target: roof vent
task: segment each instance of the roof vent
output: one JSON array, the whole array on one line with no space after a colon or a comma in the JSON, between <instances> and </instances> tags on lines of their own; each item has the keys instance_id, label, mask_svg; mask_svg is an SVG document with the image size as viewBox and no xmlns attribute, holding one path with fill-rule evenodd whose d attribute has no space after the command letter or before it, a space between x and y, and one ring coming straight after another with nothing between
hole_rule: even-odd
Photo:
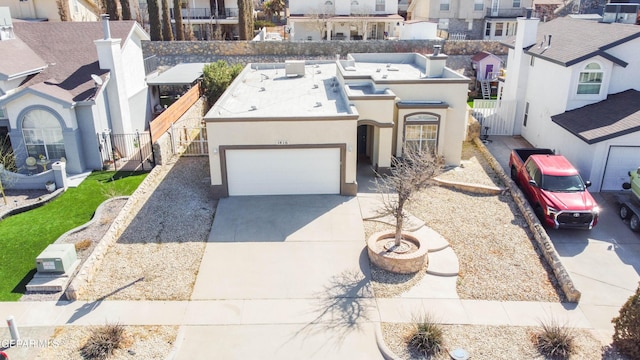
<instances>
[{"instance_id":1,"label":"roof vent","mask_svg":"<svg viewBox=\"0 0 640 360\"><path fill-rule=\"evenodd\" d=\"M315 103L315 107L321 107L322 105L322 103L318 101L318 102Z\"/></svg>"},{"instance_id":2,"label":"roof vent","mask_svg":"<svg viewBox=\"0 0 640 360\"><path fill-rule=\"evenodd\" d=\"M253 105L251 106L249 111L253 111L257 110L257 106L255 105Z\"/></svg>"},{"instance_id":3,"label":"roof vent","mask_svg":"<svg viewBox=\"0 0 640 360\"><path fill-rule=\"evenodd\" d=\"M266 91L265 87L261 87L259 91L262 92Z\"/></svg>"},{"instance_id":4,"label":"roof vent","mask_svg":"<svg viewBox=\"0 0 640 360\"><path fill-rule=\"evenodd\" d=\"M319 87L318 84L313 84L313 89L317 89Z\"/></svg>"}]
</instances>

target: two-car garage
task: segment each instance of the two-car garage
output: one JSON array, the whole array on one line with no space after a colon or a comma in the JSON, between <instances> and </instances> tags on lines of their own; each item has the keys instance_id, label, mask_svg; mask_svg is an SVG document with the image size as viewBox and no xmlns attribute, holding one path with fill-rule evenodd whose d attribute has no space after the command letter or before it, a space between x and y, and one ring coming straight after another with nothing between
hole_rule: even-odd
<instances>
[{"instance_id":1,"label":"two-car garage","mask_svg":"<svg viewBox=\"0 0 640 360\"><path fill-rule=\"evenodd\" d=\"M226 181L229 196L258 195L309 194L341 194L341 147L314 147L306 148L285 146L273 148L235 148L225 149L221 153L225 160L223 166L226 170Z\"/></svg>"}]
</instances>

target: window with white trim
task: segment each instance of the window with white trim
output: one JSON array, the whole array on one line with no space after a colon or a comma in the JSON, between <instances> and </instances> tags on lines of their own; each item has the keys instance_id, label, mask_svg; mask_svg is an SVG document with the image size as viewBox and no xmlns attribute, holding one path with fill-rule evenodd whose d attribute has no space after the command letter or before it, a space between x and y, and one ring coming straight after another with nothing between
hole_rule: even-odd
<instances>
[{"instance_id":1,"label":"window with white trim","mask_svg":"<svg viewBox=\"0 0 640 360\"><path fill-rule=\"evenodd\" d=\"M384 0L376 0L375 12L376 11L385 11L386 7L386 1Z\"/></svg>"},{"instance_id":2,"label":"window with white trim","mask_svg":"<svg viewBox=\"0 0 640 360\"><path fill-rule=\"evenodd\" d=\"M500 22L496 22L498 23L495 23L495 29L494 36L499 37L503 36L503 31L504 23Z\"/></svg>"},{"instance_id":3,"label":"window with white trim","mask_svg":"<svg viewBox=\"0 0 640 360\"><path fill-rule=\"evenodd\" d=\"M439 126L439 120L436 116L425 114L418 114L407 117L405 123L405 131L404 142L405 148L416 150L420 152L429 150L434 152L437 151L438 134Z\"/></svg>"},{"instance_id":4,"label":"window with white trim","mask_svg":"<svg viewBox=\"0 0 640 360\"><path fill-rule=\"evenodd\" d=\"M484 0L474 0L474 11L483 11L484 7Z\"/></svg>"},{"instance_id":5,"label":"window with white trim","mask_svg":"<svg viewBox=\"0 0 640 360\"><path fill-rule=\"evenodd\" d=\"M490 37L491 35L491 23L489 22L487 22L485 28L485 35L486 37Z\"/></svg>"},{"instance_id":6,"label":"window with white trim","mask_svg":"<svg viewBox=\"0 0 640 360\"><path fill-rule=\"evenodd\" d=\"M589 63L580 74L579 77L577 90L577 94L599 94L601 89L602 82L603 76L603 72L599 64L595 63Z\"/></svg>"},{"instance_id":7,"label":"window with white trim","mask_svg":"<svg viewBox=\"0 0 640 360\"><path fill-rule=\"evenodd\" d=\"M450 9L450 0L440 0L440 10L443 11L449 11Z\"/></svg>"},{"instance_id":8,"label":"window with white trim","mask_svg":"<svg viewBox=\"0 0 640 360\"><path fill-rule=\"evenodd\" d=\"M521 6L521 0L513 0L512 7L515 8L520 8Z\"/></svg>"},{"instance_id":9,"label":"window with white trim","mask_svg":"<svg viewBox=\"0 0 640 360\"><path fill-rule=\"evenodd\" d=\"M525 104L524 117L523 122L523 126L525 127L527 126L527 122L529 114L529 102L526 102Z\"/></svg>"},{"instance_id":10,"label":"window with white trim","mask_svg":"<svg viewBox=\"0 0 640 360\"><path fill-rule=\"evenodd\" d=\"M22 128L23 137L28 155L37 159L43 157L50 159L59 159L66 156L61 126L56 117L47 110L39 109L35 109L30 111L23 117Z\"/></svg>"}]
</instances>

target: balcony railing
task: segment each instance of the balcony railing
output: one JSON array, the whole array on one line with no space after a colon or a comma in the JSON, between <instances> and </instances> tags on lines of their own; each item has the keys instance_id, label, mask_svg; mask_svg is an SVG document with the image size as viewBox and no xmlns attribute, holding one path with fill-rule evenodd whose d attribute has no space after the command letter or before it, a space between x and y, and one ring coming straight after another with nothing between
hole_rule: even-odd
<instances>
[{"instance_id":1,"label":"balcony railing","mask_svg":"<svg viewBox=\"0 0 640 360\"><path fill-rule=\"evenodd\" d=\"M221 19L234 17L238 17L238 10L234 8L225 8L224 11L220 11L216 16L214 11L213 14L210 8L189 8L187 9L181 9L182 19L206 19L217 18ZM171 19L175 19L174 13L174 9L170 9L170 13Z\"/></svg>"},{"instance_id":2,"label":"balcony railing","mask_svg":"<svg viewBox=\"0 0 640 360\"><path fill-rule=\"evenodd\" d=\"M498 9L486 8L486 17L497 17L512 18L525 16L526 8L510 8Z\"/></svg>"}]
</instances>

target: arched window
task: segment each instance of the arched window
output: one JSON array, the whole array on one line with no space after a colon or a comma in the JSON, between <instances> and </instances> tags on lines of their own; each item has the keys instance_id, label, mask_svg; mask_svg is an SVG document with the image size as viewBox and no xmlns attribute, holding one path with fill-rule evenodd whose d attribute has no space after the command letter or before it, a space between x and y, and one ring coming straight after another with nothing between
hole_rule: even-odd
<instances>
[{"instance_id":1,"label":"arched window","mask_svg":"<svg viewBox=\"0 0 640 360\"><path fill-rule=\"evenodd\" d=\"M435 152L437 151L439 123L439 118L433 115L425 114L417 114L406 117L405 122L405 148L411 148L419 151L428 150Z\"/></svg>"},{"instance_id":2,"label":"arched window","mask_svg":"<svg viewBox=\"0 0 640 360\"><path fill-rule=\"evenodd\" d=\"M28 155L37 159L43 156L49 159L59 159L66 156L61 125L55 116L47 110L41 109L34 109L26 113L23 118L22 127L23 136Z\"/></svg>"},{"instance_id":3,"label":"arched window","mask_svg":"<svg viewBox=\"0 0 640 360\"><path fill-rule=\"evenodd\" d=\"M578 83L577 94L599 94L601 88L603 73L599 64L595 63L589 63L580 74Z\"/></svg>"}]
</instances>

